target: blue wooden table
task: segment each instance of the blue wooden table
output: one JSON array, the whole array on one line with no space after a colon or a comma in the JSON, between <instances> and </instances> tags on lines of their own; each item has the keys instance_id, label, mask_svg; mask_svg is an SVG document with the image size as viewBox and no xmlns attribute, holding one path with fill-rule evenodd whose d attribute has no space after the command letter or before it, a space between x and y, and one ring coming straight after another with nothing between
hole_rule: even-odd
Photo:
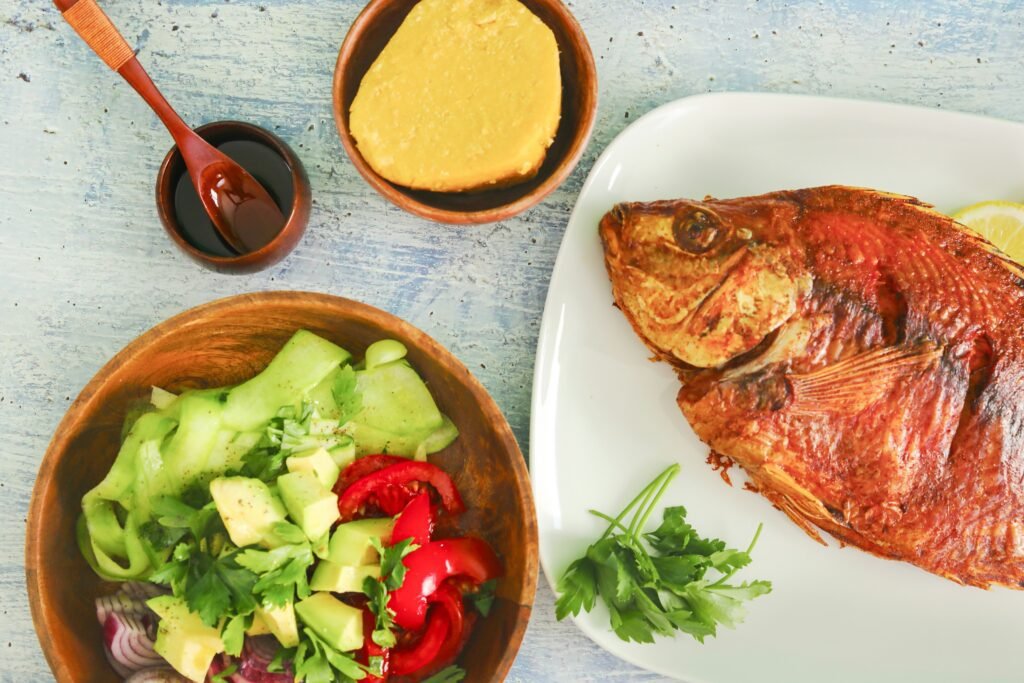
<instances>
[{"instance_id":1,"label":"blue wooden table","mask_svg":"<svg viewBox=\"0 0 1024 683\"><path fill-rule=\"evenodd\" d=\"M464 361L498 400L526 451L534 351L549 275L574 198L597 155L629 122L665 101L707 91L754 90L868 98L974 112L1024 121L1024 2L841 0L837 1L577 0L569 4L590 38L600 74L600 109L592 143L572 178L540 206L515 219L483 227L453 228L422 221L391 206L367 187L342 152L331 115L331 77L338 46L362 3L358 0L106 0L103 4L170 100L191 124L232 117L255 122L275 131L292 145L309 169L315 203L308 235L289 259L268 271L248 277L217 276L192 264L165 239L154 212L152 179L170 140L146 106L81 43L50 4L39 0L3 0L0 11L0 448L0 681L50 681L29 617L23 570L24 523L35 473L50 436L72 398L107 359L145 329L188 307L230 294L269 289L315 290L351 297L391 311L427 331ZM509 681L661 681L615 659L590 643L572 624L554 621L551 592L542 579L533 620Z\"/></svg>"}]
</instances>

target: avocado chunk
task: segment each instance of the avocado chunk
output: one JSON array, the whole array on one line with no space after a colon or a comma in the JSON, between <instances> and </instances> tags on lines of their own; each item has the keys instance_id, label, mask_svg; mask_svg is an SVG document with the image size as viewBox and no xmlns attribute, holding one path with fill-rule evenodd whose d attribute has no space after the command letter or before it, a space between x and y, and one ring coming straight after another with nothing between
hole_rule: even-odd
<instances>
[{"instance_id":1,"label":"avocado chunk","mask_svg":"<svg viewBox=\"0 0 1024 683\"><path fill-rule=\"evenodd\" d=\"M183 599L168 595L164 595L148 600L147 604L160 618L155 649L173 668L186 678L200 683L206 680L207 672L214 657L224 649L222 640L217 629L205 625L197 614L190 611Z\"/></svg>"},{"instance_id":2,"label":"avocado chunk","mask_svg":"<svg viewBox=\"0 0 1024 683\"><path fill-rule=\"evenodd\" d=\"M289 472L306 471L313 472L325 488L330 489L334 486L340 474L340 468L327 449L321 448L286 458L286 464Z\"/></svg>"},{"instance_id":3,"label":"avocado chunk","mask_svg":"<svg viewBox=\"0 0 1024 683\"><path fill-rule=\"evenodd\" d=\"M210 482L210 491L217 509L233 543L240 547L257 544L272 548L280 544L276 539L272 530L276 523L285 521L286 515L285 507L264 482L257 479L245 477L219 477Z\"/></svg>"},{"instance_id":4,"label":"avocado chunk","mask_svg":"<svg viewBox=\"0 0 1024 683\"><path fill-rule=\"evenodd\" d=\"M257 611L253 613L253 619L251 625L246 629L245 634L248 636L271 635L270 628Z\"/></svg>"},{"instance_id":5,"label":"avocado chunk","mask_svg":"<svg viewBox=\"0 0 1024 683\"><path fill-rule=\"evenodd\" d=\"M295 405L312 389L334 370L351 358L351 354L340 347L306 330L299 330L280 350L263 372L231 390L224 405L223 418L225 424L239 431L249 431L257 428L272 418L282 406Z\"/></svg>"},{"instance_id":6,"label":"avocado chunk","mask_svg":"<svg viewBox=\"0 0 1024 683\"><path fill-rule=\"evenodd\" d=\"M316 540L328 532L335 521L339 519L338 500L337 495L325 488L315 474L309 471L297 471L278 476L277 483L281 497L292 519L299 525L310 540Z\"/></svg>"},{"instance_id":7,"label":"avocado chunk","mask_svg":"<svg viewBox=\"0 0 1024 683\"><path fill-rule=\"evenodd\" d=\"M318 563L309 584L310 588L315 591L327 591L335 593L362 592L365 578L370 577L379 580L381 575L380 565L375 564L359 566L341 565L327 560Z\"/></svg>"},{"instance_id":8,"label":"avocado chunk","mask_svg":"<svg viewBox=\"0 0 1024 683\"><path fill-rule=\"evenodd\" d=\"M328 450L334 461L340 468L345 468L355 460L357 451L354 439L351 436L343 435L338 444L329 448Z\"/></svg>"},{"instance_id":9,"label":"avocado chunk","mask_svg":"<svg viewBox=\"0 0 1024 683\"><path fill-rule=\"evenodd\" d=\"M297 625L293 604L289 602L283 606L266 608L261 606L257 606L254 615L254 624L259 619L284 647L293 647L298 645L299 641Z\"/></svg>"},{"instance_id":10,"label":"avocado chunk","mask_svg":"<svg viewBox=\"0 0 1024 683\"><path fill-rule=\"evenodd\" d=\"M363 645L363 618L362 611L344 603L325 592L318 592L295 604L295 611L301 620L332 647L341 652L346 652L360 649Z\"/></svg>"},{"instance_id":11,"label":"avocado chunk","mask_svg":"<svg viewBox=\"0 0 1024 683\"><path fill-rule=\"evenodd\" d=\"M338 565L359 566L377 564L380 560L379 554L371 542L371 538L378 538L385 544L389 543L395 522L393 518L376 518L359 520L339 525L331 536L326 560Z\"/></svg>"}]
</instances>

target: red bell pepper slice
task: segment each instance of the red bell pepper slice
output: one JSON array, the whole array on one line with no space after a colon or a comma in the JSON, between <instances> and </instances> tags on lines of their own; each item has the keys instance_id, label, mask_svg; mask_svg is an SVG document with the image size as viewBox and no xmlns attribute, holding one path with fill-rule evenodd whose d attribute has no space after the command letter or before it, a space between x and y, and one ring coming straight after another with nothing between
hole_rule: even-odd
<instances>
[{"instance_id":1,"label":"red bell pepper slice","mask_svg":"<svg viewBox=\"0 0 1024 683\"><path fill-rule=\"evenodd\" d=\"M382 661L382 675L378 677L369 673L362 679L362 683L386 683L391 669L390 662L391 650L377 645L372 639L372 634L376 627L376 617L371 610L363 608L363 617L364 644L357 654L357 661L368 666L371 657L380 657Z\"/></svg>"},{"instance_id":2,"label":"red bell pepper slice","mask_svg":"<svg viewBox=\"0 0 1024 683\"><path fill-rule=\"evenodd\" d=\"M334 487L334 492L339 495L353 483L367 475L394 464L408 461L408 458L384 454L375 454L361 457L350 463L341 473Z\"/></svg>"},{"instance_id":3,"label":"red bell pepper slice","mask_svg":"<svg viewBox=\"0 0 1024 683\"><path fill-rule=\"evenodd\" d=\"M386 516L394 517L404 510L416 494L402 486L387 485L376 491L371 497L371 501L370 508L374 505ZM364 508L369 506L360 506Z\"/></svg>"},{"instance_id":4,"label":"red bell pepper slice","mask_svg":"<svg viewBox=\"0 0 1024 683\"><path fill-rule=\"evenodd\" d=\"M402 560L407 569L403 584L390 594L388 606L394 613L394 622L407 630L416 631L423 626L427 610L427 601L444 581L455 576L464 577L478 584L497 578L503 574L502 564L488 543L478 538L464 537L431 542L412 552Z\"/></svg>"},{"instance_id":5,"label":"red bell pepper slice","mask_svg":"<svg viewBox=\"0 0 1024 683\"><path fill-rule=\"evenodd\" d=\"M443 608L431 610L421 637L412 645L392 649L391 672L398 676L412 674L430 665L437 660L439 654L450 638L451 625L447 610Z\"/></svg>"},{"instance_id":6,"label":"red bell pepper slice","mask_svg":"<svg viewBox=\"0 0 1024 683\"><path fill-rule=\"evenodd\" d=\"M412 499L398 516L391 535L391 544L396 544L410 537L413 543L421 547L429 543L434 530L433 512L431 506L429 493L423 492Z\"/></svg>"},{"instance_id":7,"label":"red bell pepper slice","mask_svg":"<svg viewBox=\"0 0 1024 683\"><path fill-rule=\"evenodd\" d=\"M450 623L449 636L435 658L434 664L444 666L455 660L463 644L465 631L467 625L462 591L445 581L429 599L433 609L441 608L447 613Z\"/></svg>"},{"instance_id":8,"label":"red bell pepper slice","mask_svg":"<svg viewBox=\"0 0 1024 683\"><path fill-rule=\"evenodd\" d=\"M427 462L405 460L382 468L363 477L346 488L339 497L339 510L343 523L355 519L366 506L375 504L387 514L394 515L401 511L423 484L428 484L437 492L444 510L451 514L460 514L465 511L465 506L459 493L452 480L443 470Z\"/></svg>"}]
</instances>

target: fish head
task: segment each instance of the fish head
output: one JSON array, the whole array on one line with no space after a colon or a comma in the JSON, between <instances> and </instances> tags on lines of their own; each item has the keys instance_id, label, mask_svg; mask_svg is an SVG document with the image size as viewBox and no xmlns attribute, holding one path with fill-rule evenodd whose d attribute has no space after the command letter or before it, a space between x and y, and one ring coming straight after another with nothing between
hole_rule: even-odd
<instances>
[{"instance_id":1,"label":"fish head","mask_svg":"<svg viewBox=\"0 0 1024 683\"><path fill-rule=\"evenodd\" d=\"M793 315L802 292L811 287L803 260L793 249L792 231L786 228L786 218L796 218L796 208L783 201L754 203L749 200L732 200L728 202L679 200L616 205L601 221L600 232L616 302L642 338L662 357L700 368L717 367L757 346L765 337Z\"/></svg>"}]
</instances>

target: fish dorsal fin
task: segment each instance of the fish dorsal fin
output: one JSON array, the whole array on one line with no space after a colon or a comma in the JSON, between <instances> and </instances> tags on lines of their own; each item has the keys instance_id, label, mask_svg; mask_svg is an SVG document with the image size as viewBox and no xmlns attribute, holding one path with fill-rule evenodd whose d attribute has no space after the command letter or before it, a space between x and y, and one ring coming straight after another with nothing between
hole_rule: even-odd
<instances>
[{"instance_id":1,"label":"fish dorsal fin","mask_svg":"<svg viewBox=\"0 0 1024 683\"><path fill-rule=\"evenodd\" d=\"M1024 268L1010 257L1004 252L971 228L953 220L951 224L954 228L984 251L996 257L997 263L1016 277L1024 280Z\"/></svg>"},{"instance_id":2,"label":"fish dorsal fin","mask_svg":"<svg viewBox=\"0 0 1024 683\"><path fill-rule=\"evenodd\" d=\"M838 412L857 413L887 395L896 383L936 362L942 355L942 349L933 343L926 342L921 344L883 347L863 352L806 374L796 374L788 376L792 392L792 408L794 412L809 413Z\"/></svg>"}]
</instances>

